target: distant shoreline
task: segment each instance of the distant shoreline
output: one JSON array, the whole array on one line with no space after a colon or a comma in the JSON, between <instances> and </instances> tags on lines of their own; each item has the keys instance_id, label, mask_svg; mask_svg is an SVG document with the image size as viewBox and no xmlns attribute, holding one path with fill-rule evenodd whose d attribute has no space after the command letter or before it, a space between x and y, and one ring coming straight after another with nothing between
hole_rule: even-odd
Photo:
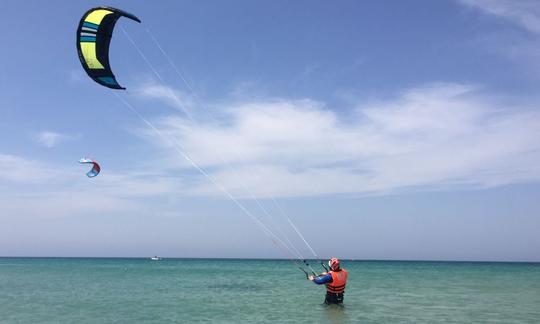
<instances>
[{"instance_id":1,"label":"distant shoreline","mask_svg":"<svg viewBox=\"0 0 540 324\"><path fill-rule=\"evenodd\" d=\"M540 261L501 261L479 260L411 260L389 259L352 259L342 258L343 262L377 262L400 263L464 263L491 264L495 263L506 264L540 264ZM0 259L73 259L87 259L130 260L150 260L150 256L146 257L130 257L114 256L110 257L104 256L0 256ZM290 261L290 259L284 258L252 258L216 257L173 257L159 256L164 260L204 260L227 261ZM316 261L316 259L307 258L306 260L312 261Z\"/></svg>"}]
</instances>

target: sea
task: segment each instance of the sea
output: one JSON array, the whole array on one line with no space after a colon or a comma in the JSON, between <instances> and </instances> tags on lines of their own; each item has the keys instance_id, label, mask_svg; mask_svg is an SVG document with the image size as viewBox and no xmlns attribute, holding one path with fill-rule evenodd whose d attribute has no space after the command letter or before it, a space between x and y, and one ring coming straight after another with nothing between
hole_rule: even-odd
<instances>
[{"instance_id":1,"label":"sea","mask_svg":"<svg viewBox=\"0 0 540 324\"><path fill-rule=\"evenodd\" d=\"M342 265L350 272L344 304L340 306L323 304L325 288L308 281L296 263L290 260L196 259L164 259L156 262L146 258L11 258L0 258L0 323L506 323L540 323L540 263L432 262L386 261L362 261L342 260ZM316 273L324 269L314 261L310 262Z\"/></svg>"}]
</instances>

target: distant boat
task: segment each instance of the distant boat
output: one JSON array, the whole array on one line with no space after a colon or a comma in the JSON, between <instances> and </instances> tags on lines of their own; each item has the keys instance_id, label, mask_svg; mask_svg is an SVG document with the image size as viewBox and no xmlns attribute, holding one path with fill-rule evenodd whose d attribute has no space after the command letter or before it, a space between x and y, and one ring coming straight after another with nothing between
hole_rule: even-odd
<instances>
[{"instance_id":1,"label":"distant boat","mask_svg":"<svg viewBox=\"0 0 540 324\"><path fill-rule=\"evenodd\" d=\"M157 256L152 257L150 259L154 261L158 261L163 259L162 258Z\"/></svg>"}]
</instances>

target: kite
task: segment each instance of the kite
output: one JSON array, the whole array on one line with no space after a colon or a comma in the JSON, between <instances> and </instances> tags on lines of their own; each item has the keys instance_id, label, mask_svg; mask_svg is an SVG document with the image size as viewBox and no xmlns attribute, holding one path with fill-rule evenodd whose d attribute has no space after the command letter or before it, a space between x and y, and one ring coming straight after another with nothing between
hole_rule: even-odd
<instances>
[{"instance_id":1,"label":"kite","mask_svg":"<svg viewBox=\"0 0 540 324\"><path fill-rule=\"evenodd\" d=\"M92 169L88 172L85 174L90 178L92 178L97 176L100 172L101 168L97 162L91 159L85 158L81 158L79 161L79 163L84 164L92 164Z\"/></svg>"},{"instance_id":2,"label":"kite","mask_svg":"<svg viewBox=\"0 0 540 324\"><path fill-rule=\"evenodd\" d=\"M84 14L80 21L77 31L77 47L79 58L83 67L89 76L96 82L106 87L114 89L126 89L117 82L109 64L109 48L113 30L117 20L121 17L126 17L138 22L142 22L136 16L118 9L110 7L97 7L89 10Z\"/></svg>"}]
</instances>

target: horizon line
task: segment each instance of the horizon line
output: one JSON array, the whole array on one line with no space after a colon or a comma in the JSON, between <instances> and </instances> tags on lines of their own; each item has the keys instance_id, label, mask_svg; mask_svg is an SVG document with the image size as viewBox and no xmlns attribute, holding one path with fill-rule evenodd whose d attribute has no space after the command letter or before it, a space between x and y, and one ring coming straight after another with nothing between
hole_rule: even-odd
<instances>
[{"instance_id":1,"label":"horizon line","mask_svg":"<svg viewBox=\"0 0 540 324\"><path fill-rule=\"evenodd\" d=\"M346 258L340 258L340 260L348 262L428 262L441 263L445 262L454 263L519 263L540 264L540 261L524 261L526 260L516 261L490 260L469 260L419 259L368 259ZM13 259L17 258L24 259L127 259L148 260L153 256L0 256L0 259ZM171 257L159 256L162 260L210 260L238 260L269 261L281 261L300 260L318 261L322 259L309 258L301 259L252 257L245 258L241 257Z\"/></svg>"}]
</instances>

